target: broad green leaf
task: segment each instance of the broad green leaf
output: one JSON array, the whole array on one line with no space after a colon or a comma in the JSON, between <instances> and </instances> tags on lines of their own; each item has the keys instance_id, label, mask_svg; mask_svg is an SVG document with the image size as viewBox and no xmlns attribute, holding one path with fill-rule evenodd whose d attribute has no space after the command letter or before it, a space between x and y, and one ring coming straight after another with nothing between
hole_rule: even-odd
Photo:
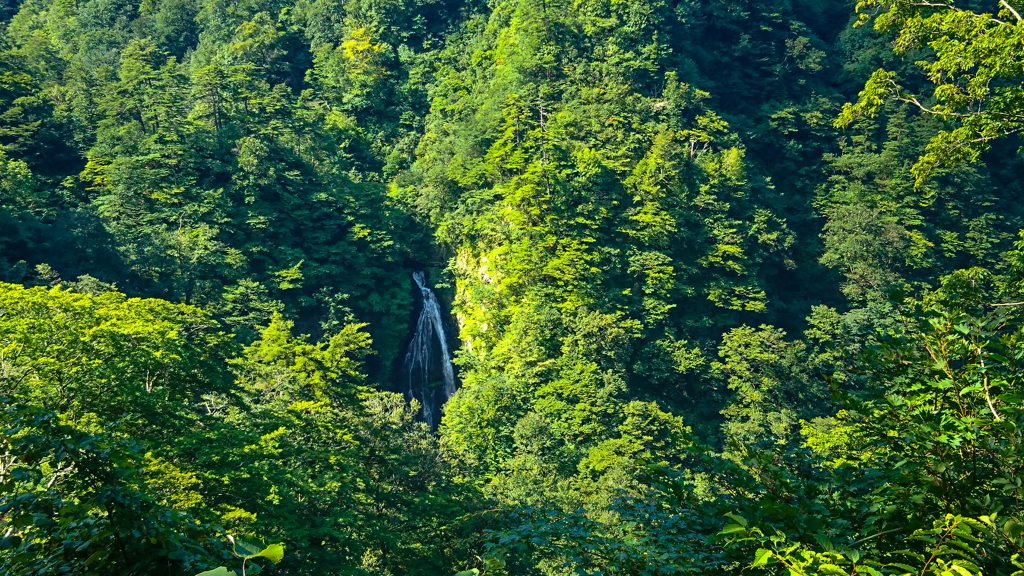
<instances>
[{"instance_id":1,"label":"broad green leaf","mask_svg":"<svg viewBox=\"0 0 1024 576\"><path fill-rule=\"evenodd\" d=\"M264 544L243 538L235 537L237 538L231 538L235 554L243 558L251 558L257 556L265 548Z\"/></svg>"},{"instance_id":2,"label":"broad green leaf","mask_svg":"<svg viewBox=\"0 0 1024 576\"><path fill-rule=\"evenodd\" d=\"M0 551L7 550L15 549L19 547L23 541L19 536L13 535L12 536L0 538Z\"/></svg>"},{"instance_id":3,"label":"broad green leaf","mask_svg":"<svg viewBox=\"0 0 1024 576\"><path fill-rule=\"evenodd\" d=\"M282 543L278 543L269 545L258 553L253 556L266 558L277 564L283 559L284 553L284 547Z\"/></svg>"},{"instance_id":4,"label":"broad green leaf","mask_svg":"<svg viewBox=\"0 0 1024 576\"><path fill-rule=\"evenodd\" d=\"M501 558L494 556L488 555L483 558L484 566L484 570L495 570L504 568L506 565L505 561Z\"/></svg>"},{"instance_id":5,"label":"broad green leaf","mask_svg":"<svg viewBox=\"0 0 1024 576\"><path fill-rule=\"evenodd\" d=\"M747 520L741 516L731 513L726 513L725 516L733 520L738 524L744 528L748 526Z\"/></svg>"},{"instance_id":6,"label":"broad green leaf","mask_svg":"<svg viewBox=\"0 0 1024 576\"><path fill-rule=\"evenodd\" d=\"M106 552L105 550L99 550L93 554L84 562L84 566L88 566L96 562L102 558Z\"/></svg>"},{"instance_id":7,"label":"broad green leaf","mask_svg":"<svg viewBox=\"0 0 1024 576\"><path fill-rule=\"evenodd\" d=\"M754 562L750 566L751 568L766 565L772 556L772 551L765 549L760 549L756 551L755 556Z\"/></svg>"},{"instance_id":8,"label":"broad green leaf","mask_svg":"<svg viewBox=\"0 0 1024 576\"><path fill-rule=\"evenodd\" d=\"M815 534L814 537L823 550L830 553L835 551L835 547L829 539L825 535L821 534Z\"/></svg>"},{"instance_id":9,"label":"broad green leaf","mask_svg":"<svg viewBox=\"0 0 1024 576\"><path fill-rule=\"evenodd\" d=\"M975 574L960 566L960 565L955 564L950 567L950 571L955 573L961 576L977 576Z\"/></svg>"},{"instance_id":10,"label":"broad green leaf","mask_svg":"<svg viewBox=\"0 0 1024 576\"><path fill-rule=\"evenodd\" d=\"M718 533L722 535L727 534L738 533L746 533L745 528L737 524L728 524Z\"/></svg>"},{"instance_id":11,"label":"broad green leaf","mask_svg":"<svg viewBox=\"0 0 1024 576\"><path fill-rule=\"evenodd\" d=\"M19 528L33 525L34 521L33 515L29 514L25 514L14 519L11 523L12 527Z\"/></svg>"},{"instance_id":12,"label":"broad green leaf","mask_svg":"<svg viewBox=\"0 0 1024 576\"><path fill-rule=\"evenodd\" d=\"M237 576L236 572L229 570L225 567L218 567L218 568L200 573L195 576Z\"/></svg>"}]
</instances>

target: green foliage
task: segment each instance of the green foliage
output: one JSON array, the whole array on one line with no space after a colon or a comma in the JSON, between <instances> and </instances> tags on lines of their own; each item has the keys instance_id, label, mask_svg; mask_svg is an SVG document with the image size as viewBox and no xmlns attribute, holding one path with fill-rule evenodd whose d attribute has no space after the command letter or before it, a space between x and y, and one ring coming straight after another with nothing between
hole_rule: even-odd
<instances>
[{"instance_id":1,"label":"green foliage","mask_svg":"<svg viewBox=\"0 0 1024 576\"><path fill-rule=\"evenodd\" d=\"M876 27L853 26L852 6L819 0L689 2L522 0L447 2L431 0L28 0L0 5L0 306L0 395L11 399L0 438L0 561L3 573L233 573L404 575L558 574L907 573L1005 574L1020 569L1021 306L1024 284L1021 157L1008 137L1021 129L1021 7L1008 0L990 6L867 0L857 10L875 10ZM455 346L460 389L443 407L436 431L416 419L422 407L406 398L405 352L415 308L413 270L428 270Z\"/></svg>"},{"instance_id":2,"label":"green foliage","mask_svg":"<svg viewBox=\"0 0 1024 576\"><path fill-rule=\"evenodd\" d=\"M265 558L276 564L284 558L284 549L282 544L273 544L267 545L253 541L228 536L232 546L231 553L242 560L242 575L260 573L260 568L258 564L251 564L247 568L247 564L256 558ZM223 567L218 568L197 574L196 576L237 576L236 572Z\"/></svg>"},{"instance_id":3,"label":"green foliage","mask_svg":"<svg viewBox=\"0 0 1024 576\"><path fill-rule=\"evenodd\" d=\"M8 409L0 461L4 531L11 527L1 558L16 574L71 570L91 574L82 562L111 574L176 573L223 563L223 546L208 543L220 539L220 525L235 537L235 553L252 556L246 534L257 533L281 539L290 551L283 561L273 546L264 554L292 573L318 573L332 568L371 574L386 570L430 574L451 563L462 548L450 546L464 528L454 520L470 511L476 496L445 474L448 466L427 426L414 420L418 407L408 406L400 396L362 387L365 377L359 360L370 351L370 340L359 325L346 325L327 341L314 345L291 334L291 323L276 315L259 340L241 351L210 316L192 307L155 300L128 299L116 292L95 296L62 290L2 285L3 387L19 403ZM39 519L35 524L9 524L22 517Z\"/></svg>"},{"instance_id":4,"label":"green foliage","mask_svg":"<svg viewBox=\"0 0 1024 576\"><path fill-rule=\"evenodd\" d=\"M726 380L728 388L733 391L729 403L722 412L726 419L724 432L727 438L747 445L772 438L784 443L793 434L801 416L810 417L831 400L821 381L816 381L800 373L809 362L805 358L804 344L786 342L782 331L765 326L757 330L744 326L725 334L719 354L725 361L712 363L713 373Z\"/></svg>"},{"instance_id":5,"label":"green foliage","mask_svg":"<svg viewBox=\"0 0 1024 576\"><path fill-rule=\"evenodd\" d=\"M981 576L979 554L985 554L980 545L993 532L985 522L960 516L947 515L944 519L934 521L931 528L917 530L906 538L905 544L908 549L895 553L899 560L885 563L862 557L858 551L838 549L826 539L818 540L825 550L820 552L798 545L789 545L784 535L779 534L766 538L757 528L743 529L746 537L738 540L756 540L767 547L758 549L749 567L772 571L776 567L788 574L803 576L815 574L843 576L857 574L866 574L871 576L894 575L961 574L973 576ZM991 522L986 516L983 520Z\"/></svg>"},{"instance_id":6,"label":"green foliage","mask_svg":"<svg viewBox=\"0 0 1024 576\"><path fill-rule=\"evenodd\" d=\"M922 300L909 300L901 306L902 327L866 350L850 376L863 381L832 422L805 423L805 441L756 445L756 437L732 444L724 457L695 445L689 449L681 472L652 467L651 491L641 496L625 495L610 507L611 518L586 510L570 514L543 512L522 516L516 527L496 534L489 553L499 558L526 557L554 571L567 568L588 573L734 573L755 568L782 574L1004 574L1020 570L1020 431L1021 319L1015 306L991 306L1004 283L975 269L944 279L942 288ZM737 370L732 377L764 386L770 373L745 374ZM730 360L752 362L760 358L756 349ZM777 333L761 332L763 341L779 342ZM758 333L748 329L739 333L749 338ZM722 529L721 516L733 520Z\"/></svg>"},{"instance_id":7,"label":"green foliage","mask_svg":"<svg viewBox=\"0 0 1024 576\"><path fill-rule=\"evenodd\" d=\"M6 396L64 414L75 420L94 414L110 424L130 415L125 425L140 439L170 438L172 429L193 419L190 408L205 394L228 391L234 380L224 361L236 351L235 344L216 321L198 309L159 300L130 299L114 291L96 297L55 288L28 288L6 284L0 286L0 338L3 370L0 374L0 388Z\"/></svg>"},{"instance_id":8,"label":"green foliage","mask_svg":"<svg viewBox=\"0 0 1024 576\"><path fill-rule=\"evenodd\" d=\"M22 575L46 573L109 574L188 574L218 562L226 551L219 543L218 530L158 503L146 487L140 445L120 435L103 430L98 423L76 424L49 412L5 401L0 436L0 516L4 535L0 543L0 566L5 574Z\"/></svg>"},{"instance_id":9,"label":"green foliage","mask_svg":"<svg viewBox=\"0 0 1024 576\"><path fill-rule=\"evenodd\" d=\"M397 328L412 308L407 290L393 282L417 235L403 208L388 200L384 186L366 183L380 163L359 157L380 151L349 151L354 135L330 104L331 98L305 82L303 63L313 68L310 51L283 5L230 8L216 2L126 3L27 2L7 28L8 45L0 64L11 92L4 107L7 137L0 137L9 154L18 153L20 176L4 183L5 196L13 192L27 201L4 205L16 219L43 218L37 227L13 226L5 264L30 270L43 262L69 277L87 273L140 294L201 305L225 316L243 339L250 342L275 310L306 320L318 332L317 317L328 313L317 294L352 296L356 314L372 322L387 374L405 332ZM103 240L111 254L85 262L70 262L61 253L63 247L47 238L70 212L98 219L109 236ZM32 185L26 167L50 189L29 202ZM15 270L4 273L14 281L27 280ZM81 225L73 222L71 233L81 235Z\"/></svg>"},{"instance_id":10,"label":"green foliage","mask_svg":"<svg viewBox=\"0 0 1024 576\"><path fill-rule=\"evenodd\" d=\"M952 120L953 128L939 132L933 137L926 152L912 169L919 183L929 176L937 166L976 161L993 140L1018 133L1022 130L1021 99L1024 93L1012 80L1024 73L1024 62L1014 47L1020 44L1023 31L1021 13L1009 2L1003 0L988 7L994 12L979 13L943 2L932 4L915 2L870 0L858 3L858 9L878 9L874 28L885 33L896 32L895 51L901 54L914 54L921 49L928 55L916 63L935 86L930 98L919 97L899 84L895 73L880 68L868 80L856 103L846 105L836 124L845 124L863 115L873 115L889 98L909 103L928 113ZM870 21L871 14L863 13L859 23Z\"/></svg>"}]
</instances>

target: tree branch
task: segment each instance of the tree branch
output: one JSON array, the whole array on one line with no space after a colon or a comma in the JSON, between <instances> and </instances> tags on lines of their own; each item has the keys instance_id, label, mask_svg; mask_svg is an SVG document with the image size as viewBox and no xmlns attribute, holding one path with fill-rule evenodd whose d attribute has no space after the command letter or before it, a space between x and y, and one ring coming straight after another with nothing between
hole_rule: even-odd
<instances>
[{"instance_id":1,"label":"tree branch","mask_svg":"<svg viewBox=\"0 0 1024 576\"><path fill-rule=\"evenodd\" d=\"M983 385L985 393L985 397L989 408L997 423L1002 420L995 407L991 397L989 383L982 350L980 346L977 346L983 377Z\"/></svg>"},{"instance_id":2,"label":"tree branch","mask_svg":"<svg viewBox=\"0 0 1024 576\"><path fill-rule=\"evenodd\" d=\"M910 6L921 7L947 8L955 8L951 3L939 3L923 1L919 2L915 2L909 3Z\"/></svg>"},{"instance_id":3,"label":"tree branch","mask_svg":"<svg viewBox=\"0 0 1024 576\"><path fill-rule=\"evenodd\" d=\"M951 111L939 112L924 105L916 98L912 96L904 96L897 91L892 97L897 101L914 105L924 112L932 115L941 116L966 117L972 116L972 114L955 112Z\"/></svg>"},{"instance_id":4,"label":"tree branch","mask_svg":"<svg viewBox=\"0 0 1024 576\"><path fill-rule=\"evenodd\" d=\"M1018 23L1024 20L1018 12L1005 0L1000 0L1000 3L1017 19Z\"/></svg>"},{"instance_id":5,"label":"tree branch","mask_svg":"<svg viewBox=\"0 0 1024 576\"><path fill-rule=\"evenodd\" d=\"M871 539L902 530L902 528L895 528L888 530L884 531L862 538L851 543L851 546L858 544Z\"/></svg>"}]
</instances>

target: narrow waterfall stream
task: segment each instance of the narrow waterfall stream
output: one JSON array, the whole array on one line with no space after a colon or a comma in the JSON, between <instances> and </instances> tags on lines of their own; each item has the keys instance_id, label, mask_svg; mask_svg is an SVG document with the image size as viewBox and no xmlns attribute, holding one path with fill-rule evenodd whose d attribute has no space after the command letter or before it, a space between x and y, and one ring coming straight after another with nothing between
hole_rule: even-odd
<instances>
[{"instance_id":1,"label":"narrow waterfall stream","mask_svg":"<svg viewBox=\"0 0 1024 576\"><path fill-rule=\"evenodd\" d=\"M433 292L427 284L425 273L417 270L412 276L421 294L422 310L417 321L414 334L408 348L405 363L408 373L408 395L410 399L415 398L422 402L424 420L434 429L439 422L439 412L445 401L456 392L455 376L443 323L442 310ZM443 381L443 390L433 385L438 374ZM440 344L437 348L440 354L436 356L431 354L436 342Z\"/></svg>"}]
</instances>

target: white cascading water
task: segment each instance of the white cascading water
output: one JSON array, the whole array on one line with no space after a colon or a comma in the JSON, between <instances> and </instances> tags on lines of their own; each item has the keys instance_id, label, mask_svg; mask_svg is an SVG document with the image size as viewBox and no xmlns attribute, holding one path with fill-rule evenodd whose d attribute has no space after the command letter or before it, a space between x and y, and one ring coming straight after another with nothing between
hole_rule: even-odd
<instances>
[{"instance_id":1,"label":"white cascading water","mask_svg":"<svg viewBox=\"0 0 1024 576\"><path fill-rule=\"evenodd\" d=\"M424 271L415 271L412 278L420 290L422 301L422 310L417 322L415 331L406 356L409 378L409 398L419 398L423 404L424 419L432 427L436 426L434 404L431 400L432 394L426 388L430 384L431 364L431 351L434 335L440 343L440 357L441 371L444 382L444 400L450 398L456 391L455 377L442 320L441 308L433 292L427 285ZM418 384L421 390L416 390Z\"/></svg>"}]
</instances>

